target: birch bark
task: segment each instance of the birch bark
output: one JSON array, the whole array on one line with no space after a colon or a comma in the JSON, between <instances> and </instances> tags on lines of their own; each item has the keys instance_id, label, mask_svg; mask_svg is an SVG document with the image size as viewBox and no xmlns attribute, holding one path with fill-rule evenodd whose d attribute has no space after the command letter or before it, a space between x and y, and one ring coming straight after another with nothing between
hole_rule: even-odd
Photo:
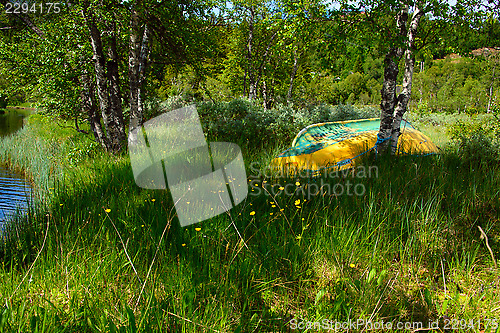
<instances>
[{"instance_id":1,"label":"birch bark","mask_svg":"<svg viewBox=\"0 0 500 333\"><path fill-rule=\"evenodd\" d=\"M405 66L401 93L398 95L394 112L394 118L392 123L392 127L390 143L391 147L391 153L395 154L397 150L400 133L400 126L403 116L407 110L407 108L411 95L412 81L414 69L415 59L413 51L419 22L424 13L418 3L414 8L414 9L407 33L407 41L404 53Z\"/></svg>"},{"instance_id":2,"label":"birch bark","mask_svg":"<svg viewBox=\"0 0 500 333\"><path fill-rule=\"evenodd\" d=\"M378 153L387 151L388 143L392 133L392 128L394 116L394 110L396 103L396 87L397 77L399 73L398 63L402 53L402 48L398 45L392 46L386 54L384 61L384 80L381 92L381 108L380 125L376 147ZM397 34L396 38L398 42L406 36L406 24L408 17L408 7L404 6L398 13L396 17L396 22Z\"/></svg>"},{"instance_id":3,"label":"birch bark","mask_svg":"<svg viewBox=\"0 0 500 333\"><path fill-rule=\"evenodd\" d=\"M131 29L129 51L129 84L130 92L129 96L130 102L129 142L130 143L135 141L135 130L141 126L142 126L144 119L144 113L142 99L142 87L145 80L147 61L149 54L149 38L150 32L147 24L144 25L144 29L142 33L140 28L139 15L137 8L134 8L132 12L131 21Z\"/></svg>"},{"instance_id":4,"label":"birch bark","mask_svg":"<svg viewBox=\"0 0 500 333\"><path fill-rule=\"evenodd\" d=\"M84 6L82 13L89 30L90 36L90 40L92 48L96 82L97 86L97 95L99 103L99 107L106 132L106 136L108 141L107 150L113 152L121 151L123 138L125 137L124 131L124 127L120 127L117 113L116 104L113 105L111 96L112 96L108 77L109 73L106 70L106 60L103 49L101 34L97 26L95 16L89 11L87 6Z\"/></svg>"},{"instance_id":5,"label":"birch bark","mask_svg":"<svg viewBox=\"0 0 500 333\"><path fill-rule=\"evenodd\" d=\"M381 122L378 135L377 148L377 152L385 152L390 144L390 153L395 154L397 150L400 133L400 127L403 115L405 114L411 95L412 80L413 76L415 59L414 54L415 40L420 20L424 13L422 9L422 2L415 3L409 24L408 6L404 6L397 16L397 24L398 38L402 45L404 41L404 48L400 46L392 47L385 57L384 81L381 93L382 98L381 103ZM400 94L396 96L396 87L397 77L399 73L398 66L399 60L403 55L405 63L403 76L402 89Z\"/></svg>"},{"instance_id":6,"label":"birch bark","mask_svg":"<svg viewBox=\"0 0 500 333\"><path fill-rule=\"evenodd\" d=\"M101 123L101 117L98 111L96 106L95 95L95 88L87 72L84 72L81 76L82 89L81 92L82 109L87 115L90 127L92 131L97 142L101 144L105 150L109 150L109 142L103 130Z\"/></svg>"}]
</instances>

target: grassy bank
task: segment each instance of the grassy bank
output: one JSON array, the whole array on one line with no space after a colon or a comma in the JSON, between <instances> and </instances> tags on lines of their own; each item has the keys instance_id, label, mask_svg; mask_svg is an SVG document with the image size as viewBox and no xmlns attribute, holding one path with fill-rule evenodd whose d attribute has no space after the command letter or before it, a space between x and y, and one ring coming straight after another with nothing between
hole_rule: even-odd
<instances>
[{"instance_id":1,"label":"grassy bank","mask_svg":"<svg viewBox=\"0 0 500 333\"><path fill-rule=\"evenodd\" d=\"M253 148L243 150L250 187L249 197L230 212L186 228L179 226L169 191L142 190L135 185L128 155L110 156L98 151L89 136L59 126L47 118L35 115L21 132L0 142L0 157L32 175L42 197L49 199L40 208L31 210L0 250L0 332L45 332L272 332L285 331L304 320L319 322L328 319L341 323L360 319L387 323L422 322L424 327L435 321L465 332L478 323L489 332L500 314L499 273L477 226L484 230L495 257L500 249L500 180L498 163L464 163L456 149L449 149L439 156L388 159L369 157L363 163L371 173L334 174L322 179L268 179L249 167L252 161L263 163L270 158L269 152ZM365 190L360 195L326 193L307 195L313 184L341 184L346 190L348 182ZM286 195L278 188L294 187L293 195ZM269 183L280 184L273 195Z\"/></svg>"}]
</instances>

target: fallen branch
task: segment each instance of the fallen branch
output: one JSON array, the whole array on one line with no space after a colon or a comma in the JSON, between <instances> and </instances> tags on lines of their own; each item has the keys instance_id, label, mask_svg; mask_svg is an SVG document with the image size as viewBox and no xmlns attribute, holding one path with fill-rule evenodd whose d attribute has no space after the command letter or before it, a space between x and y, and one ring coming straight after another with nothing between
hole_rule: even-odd
<instances>
[{"instance_id":1,"label":"fallen branch","mask_svg":"<svg viewBox=\"0 0 500 333\"><path fill-rule=\"evenodd\" d=\"M489 244L487 235L486 234L480 226L478 226L479 229L481 233L481 239L485 239L485 242L488 249L492 258L494 264L494 268L497 269L497 264L492 250Z\"/></svg>"}]
</instances>

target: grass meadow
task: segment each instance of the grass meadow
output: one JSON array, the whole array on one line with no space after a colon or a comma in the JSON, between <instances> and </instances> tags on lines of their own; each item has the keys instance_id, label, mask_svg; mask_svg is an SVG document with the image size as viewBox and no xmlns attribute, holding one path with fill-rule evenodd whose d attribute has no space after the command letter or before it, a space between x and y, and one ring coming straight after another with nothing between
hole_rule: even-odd
<instances>
[{"instance_id":1,"label":"grass meadow","mask_svg":"<svg viewBox=\"0 0 500 333\"><path fill-rule=\"evenodd\" d=\"M180 228L170 194L165 190L144 190L135 185L127 152L116 156L105 154L92 142L92 137L61 126L46 116L32 115L26 126L14 135L0 140L0 158L30 175L37 189L37 198L27 214L10 225L0 245L0 332L246 332L399 331L415 332L424 327L436 332L451 329L455 332L495 332L500 324L500 275L496 263L500 249L500 163L479 153L468 159L463 158L464 147L450 142L446 129L453 117L437 115L431 123L415 118L415 124L443 147L442 154L432 156L366 157L355 173L342 173L320 178L277 178L263 171L268 162L292 141L281 141L265 148L241 146L250 185L247 199L227 213L188 227ZM316 195L306 195L313 184L348 185L358 186L358 192L350 195L325 191ZM469 117L463 122L472 123L480 120ZM480 226L488 238L481 237Z\"/></svg>"}]
</instances>

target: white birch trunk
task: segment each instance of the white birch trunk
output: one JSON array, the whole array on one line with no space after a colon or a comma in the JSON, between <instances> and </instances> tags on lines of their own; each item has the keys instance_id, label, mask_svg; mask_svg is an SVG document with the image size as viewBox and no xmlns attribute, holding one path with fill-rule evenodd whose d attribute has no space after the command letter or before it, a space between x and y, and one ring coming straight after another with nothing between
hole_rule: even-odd
<instances>
[{"instance_id":1,"label":"white birch trunk","mask_svg":"<svg viewBox=\"0 0 500 333\"><path fill-rule=\"evenodd\" d=\"M130 24L131 28L129 47L129 106L130 110L129 112L130 116L129 127L129 143L130 145L131 135L137 128L141 126L141 120L138 114L138 101L139 69L139 55L140 51L139 40L139 30L138 32L139 19L137 10L134 7L132 10Z\"/></svg>"},{"instance_id":2,"label":"white birch trunk","mask_svg":"<svg viewBox=\"0 0 500 333\"><path fill-rule=\"evenodd\" d=\"M385 57L384 64L384 80L381 92L381 108L380 125L376 147L377 153L386 152L392 132L392 126L396 101L396 82L399 71L398 67L399 59L402 53L402 48L399 46L393 46L388 52ZM408 17L408 7L404 6L398 13L396 17L398 36L402 37L406 35L406 24Z\"/></svg>"},{"instance_id":3,"label":"white birch trunk","mask_svg":"<svg viewBox=\"0 0 500 333\"><path fill-rule=\"evenodd\" d=\"M145 25L142 35L142 39L140 38L139 19L138 13L136 9L134 9L131 18L131 30L129 50L129 86L130 90L129 95L130 111L129 134L129 144L135 140L134 131L142 125L144 118L144 113L141 93L143 84L145 79L147 63L147 59L149 55L149 29L147 25Z\"/></svg>"},{"instance_id":4,"label":"white birch trunk","mask_svg":"<svg viewBox=\"0 0 500 333\"><path fill-rule=\"evenodd\" d=\"M252 51L253 45L253 41L254 25L255 13L254 8L252 5L250 8L249 35L248 34L247 48L247 52L248 72L249 86L248 93L248 97L251 101L256 98L256 94L257 88L254 75L253 64L252 66L253 56Z\"/></svg>"},{"instance_id":5,"label":"white birch trunk","mask_svg":"<svg viewBox=\"0 0 500 333\"><path fill-rule=\"evenodd\" d=\"M423 14L423 12L418 4L417 4L414 9L407 33L407 45L404 53L405 67L403 78L402 90L397 99L392 127L390 143L391 147L391 154L396 154L397 150L400 133L400 126L403 116L407 110L407 108L411 95L411 91L415 60L413 52L414 44L419 22Z\"/></svg>"}]
</instances>

